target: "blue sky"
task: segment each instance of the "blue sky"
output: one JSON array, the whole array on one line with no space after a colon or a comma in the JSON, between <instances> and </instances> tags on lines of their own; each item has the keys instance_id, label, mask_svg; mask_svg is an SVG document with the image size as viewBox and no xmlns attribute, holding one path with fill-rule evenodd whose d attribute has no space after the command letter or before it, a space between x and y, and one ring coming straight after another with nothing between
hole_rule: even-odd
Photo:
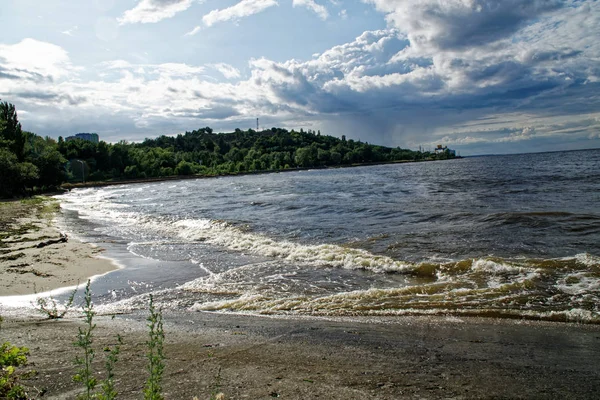
<instances>
[{"instance_id":1,"label":"blue sky","mask_svg":"<svg viewBox=\"0 0 600 400\"><path fill-rule=\"evenodd\" d=\"M0 99L16 104L24 129L53 137L96 131L106 141L135 140L210 126L218 132L255 127L255 119L260 117L261 127L303 128L384 145L414 148L445 144L465 154L507 153L600 147L600 1L581 0L198 0L5 0L0 14Z\"/></svg>"}]
</instances>

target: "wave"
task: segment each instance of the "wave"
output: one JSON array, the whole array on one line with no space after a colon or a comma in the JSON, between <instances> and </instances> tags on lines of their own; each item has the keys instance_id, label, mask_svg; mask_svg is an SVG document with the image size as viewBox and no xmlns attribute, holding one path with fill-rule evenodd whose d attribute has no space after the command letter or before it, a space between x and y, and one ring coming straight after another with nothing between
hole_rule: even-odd
<instances>
[{"instance_id":1,"label":"wave","mask_svg":"<svg viewBox=\"0 0 600 400\"><path fill-rule=\"evenodd\" d=\"M141 239L130 243L130 249L143 242L144 239L159 235L160 239L148 243L172 243L173 239L191 243L202 242L235 251L279 259L288 262L293 262L328 268L341 268L351 270L364 270L376 273L396 273L424 277L457 276L467 271L493 274L514 272L518 273L540 269L559 269L576 271L589 268L597 272L600 271L600 258L587 253L578 254L572 257L549 259L529 259L521 258L505 259L498 257L491 257L442 262L438 261L410 262L372 253L366 250L337 244L305 244L282 239L273 238L251 231L247 225L234 225L226 221L206 219L179 219L175 217L161 217L132 212L118 204L102 202L115 194L111 192L94 191L81 191L80 202L70 197L64 207L78 210L82 218L102 220L109 223L109 229L117 224L124 234L134 229ZM565 214L569 213L524 213L528 215Z\"/></svg>"},{"instance_id":2,"label":"wave","mask_svg":"<svg viewBox=\"0 0 600 400\"><path fill-rule=\"evenodd\" d=\"M362 269L374 272L407 272L413 268L412 264L385 256L375 255L365 250L344 247L339 245L331 244L310 245L296 243L285 240L277 240L258 234L245 232L223 221L200 220L196 219L192 220L175 221L174 226L179 237L194 241L202 241L227 248L236 251L248 252L258 255L282 259L287 261L307 263L324 267L333 267L349 269Z\"/></svg>"},{"instance_id":3,"label":"wave","mask_svg":"<svg viewBox=\"0 0 600 400\"><path fill-rule=\"evenodd\" d=\"M439 315L478 316L600 323L600 279L598 258L588 254L582 254L574 257L550 260L504 260L485 258L440 264L420 264L415 266L414 273L419 279L407 280L394 287L372 288L338 292L303 287L301 280L292 275L269 281L277 271L290 271L276 262L245 266L208 277L202 277L177 288L198 299L189 309L199 311L239 312L263 314L336 316L379 315ZM284 290L283 281L288 287L299 286L298 290ZM424 282L423 276L431 278Z\"/></svg>"},{"instance_id":4,"label":"wave","mask_svg":"<svg viewBox=\"0 0 600 400\"><path fill-rule=\"evenodd\" d=\"M64 198L63 207L79 211L81 218L106 222L103 229L131 239L129 249L138 252L137 248L147 245L182 243L192 245L199 242L237 253L259 256L261 261L214 270L202 265L208 274L160 295L172 306L196 310L302 315L413 315L420 314L496 316L506 318L526 318L600 323L600 258L587 252L561 258L506 258L490 256L458 260L434 259L418 262L411 262L340 244L310 244L275 238L254 232L247 225L235 225L223 220L150 215L111 202L111 197L117 195L112 191L97 190L77 193ZM523 218L577 218L581 216L565 213L506 213L489 217L488 223ZM119 308L136 305L140 298L133 297L119 303Z\"/></svg>"}]
</instances>

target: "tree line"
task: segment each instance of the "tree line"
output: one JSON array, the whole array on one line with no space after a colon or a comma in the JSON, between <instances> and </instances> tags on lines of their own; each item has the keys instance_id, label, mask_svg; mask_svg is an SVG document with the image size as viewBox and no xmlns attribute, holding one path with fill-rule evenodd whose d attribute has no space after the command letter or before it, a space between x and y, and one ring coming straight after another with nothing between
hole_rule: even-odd
<instances>
[{"instance_id":1,"label":"tree line","mask_svg":"<svg viewBox=\"0 0 600 400\"><path fill-rule=\"evenodd\" d=\"M323 135L318 131L290 130L275 128L259 131L238 129L230 133L215 133L208 127L172 136L164 135L138 143L119 142L113 144L102 141L96 143L80 139L66 141L61 137L56 140L22 130L14 105L2 101L0 105L0 168L2 175L0 182L0 196L9 197L54 189L66 182L118 181L123 180L193 175L210 176L266 171L277 171L299 168L310 168L401 161L414 161L453 158L449 150L438 154L374 145L363 142Z\"/></svg>"}]
</instances>

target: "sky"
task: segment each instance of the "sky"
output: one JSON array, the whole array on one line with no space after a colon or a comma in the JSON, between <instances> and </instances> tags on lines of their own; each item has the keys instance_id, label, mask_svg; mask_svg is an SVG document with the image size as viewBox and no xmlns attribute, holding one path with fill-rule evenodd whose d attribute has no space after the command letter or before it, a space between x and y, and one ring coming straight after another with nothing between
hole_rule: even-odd
<instances>
[{"instance_id":1,"label":"sky","mask_svg":"<svg viewBox=\"0 0 600 400\"><path fill-rule=\"evenodd\" d=\"M219 132L256 128L257 117L261 128L310 129L374 144L415 149L446 145L465 155L511 153L600 148L600 0L143 0L3 0L0 10L0 99L15 104L23 129L54 138L82 132L97 132L105 142L138 141L163 134L172 135L208 126Z\"/></svg>"}]
</instances>

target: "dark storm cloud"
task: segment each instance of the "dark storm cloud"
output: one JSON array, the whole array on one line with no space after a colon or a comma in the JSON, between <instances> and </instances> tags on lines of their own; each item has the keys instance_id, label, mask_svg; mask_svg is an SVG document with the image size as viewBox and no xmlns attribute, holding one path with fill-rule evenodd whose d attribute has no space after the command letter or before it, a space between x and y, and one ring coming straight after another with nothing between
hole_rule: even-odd
<instances>
[{"instance_id":1,"label":"dark storm cloud","mask_svg":"<svg viewBox=\"0 0 600 400\"><path fill-rule=\"evenodd\" d=\"M379 10L387 14L388 20L408 35L409 39L414 46L425 46L448 50L449 49L484 45L511 36L531 20L545 13L565 6L565 2L560 0L475 0L471 1L455 0L367 0Z\"/></svg>"}]
</instances>

